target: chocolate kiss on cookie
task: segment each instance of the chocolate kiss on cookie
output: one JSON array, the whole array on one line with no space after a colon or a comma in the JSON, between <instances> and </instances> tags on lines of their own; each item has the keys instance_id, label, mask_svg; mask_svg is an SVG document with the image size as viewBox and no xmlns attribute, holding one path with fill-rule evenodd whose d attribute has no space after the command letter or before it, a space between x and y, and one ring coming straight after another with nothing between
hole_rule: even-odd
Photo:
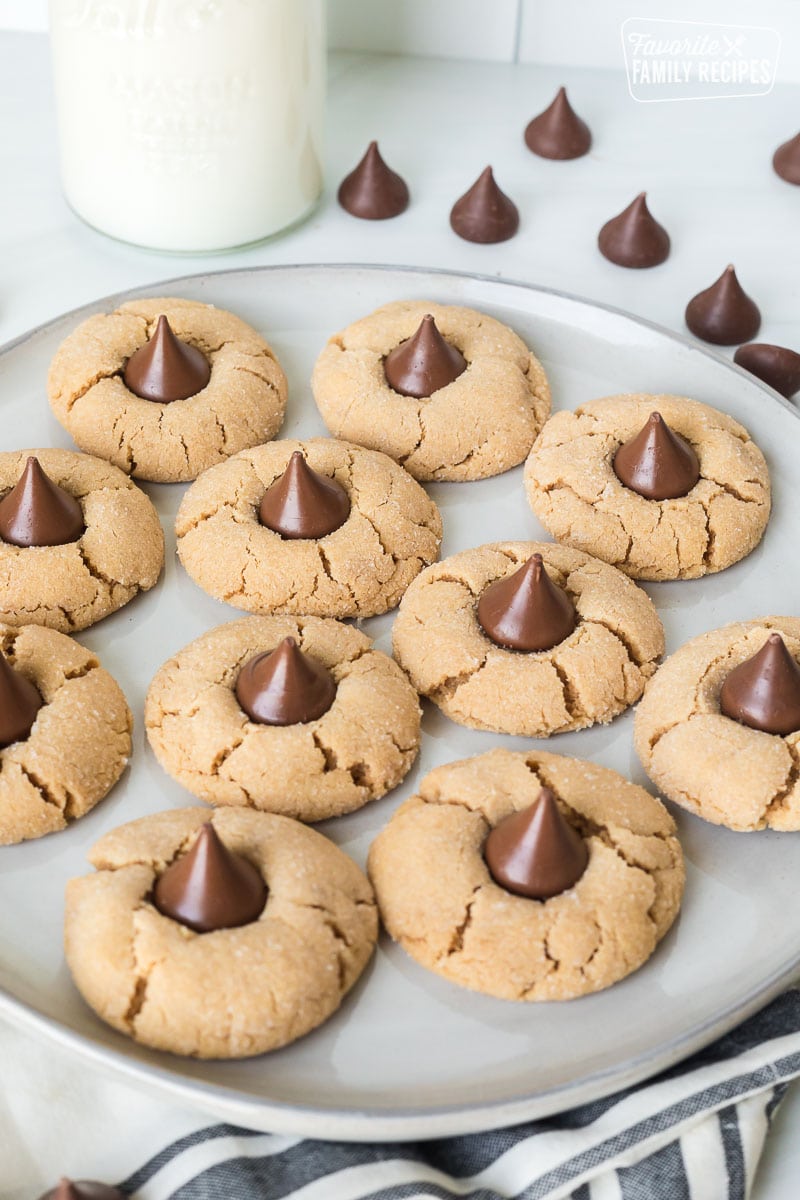
<instances>
[{"instance_id":1,"label":"chocolate kiss on cookie","mask_svg":"<svg viewBox=\"0 0 800 1200\"><path fill-rule=\"evenodd\" d=\"M36 457L30 455L18 482L0 503L0 538L7 543L23 547L60 545L76 541L83 534L85 527L81 505L72 495L53 482L44 471Z\"/></svg>"},{"instance_id":2,"label":"chocolate kiss on cookie","mask_svg":"<svg viewBox=\"0 0 800 1200\"><path fill-rule=\"evenodd\" d=\"M618 448L613 461L613 469L622 484L647 499L662 500L677 498L688 494L700 478L699 460L694 450L686 440L674 432L658 412L653 412L638 435Z\"/></svg>"},{"instance_id":3,"label":"chocolate kiss on cookie","mask_svg":"<svg viewBox=\"0 0 800 1200\"><path fill-rule=\"evenodd\" d=\"M160 315L152 338L129 357L123 372L123 378L128 389L141 398L154 402L167 403L188 398L203 390L209 381L211 368L204 354L197 348L176 337L165 315Z\"/></svg>"},{"instance_id":4,"label":"chocolate kiss on cookie","mask_svg":"<svg viewBox=\"0 0 800 1200\"><path fill-rule=\"evenodd\" d=\"M74 1182L63 1176L56 1188L49 1190L41 1196L38 1200L126 1200L126 1196L119 1189L94 1181L84 1181Z\"/></svg>"},{"instance_id":5,"label":"chocolate kiss on cookie","mask_svg":"<svg viewBox=\"0 0 800 1200\"><path fill-rule=\"evenodd\" d=\"M23 675L11 666L4 654L0 653L0 747L4 747L26 738L30 732L43 701L38 689Z\"/></svg>"},{"instance_id":6,"label":"chocolate kiss on cookie","mask_svg":"<svg viewBox=\"0 0 800 1200\"><path fill-rule=\"evenodd\" d=\"M776 173L785 181L795 185L800 185L800 132L796 136L779 146L773 157L773 167Z\"/></svg>"},{"instance_id":7,"label":"chocolate kiss on cookie","mask_svg":"<svg viewBox=\"0 0 800 1200\"><path fill-rule=\"evenodd\" d=\"M350 214L363 219L380 220L395 217L405 210L409 203L409 190L403 178L388 167L381 155L376 141L371 141L363 157L356 167L342 182L338 190L338 203Z\"/></svg>"},{"instance_id":8,"label":"chocolate kiss on cookie","mask_svg":"<svg viewBox=\"0 0 800 1200\"><path fill-rule=\"evenodd\" d=\"M778 633L772 633L759 651L730 672L724 680L720 693L720 708L725 715L752 728L774 734L786 735L800 730L800 668Z\"/></svg>"},{"instance_id":9,"label":"chocolate kiss on cookie","mask_svg":"<svg viewBox=\"0 0 800 1200\"><path fill-rule=\"evenodd\" d=\"M337 481L322 475L308 466L301 451L294 451L284 472L265 492L259 507L259 519L262 524L288 539L312 539L321 538L339 528L348 518L351 508L349 496Z\"/></svg>"},{"instance_id":10,"label":"chocolate kiss on cookie","mask_svg":"<svg viewBox=\"0 0 800 1200\"><path fill-rule=\"evenodd\" d=\"M264 652L253 657L241 668L235 687L235 694L241 707L253 721L264 724L284 726L316 720L330 708L336 695L336 683L330 671L317 659L301 650L293 637L286 637L273 652Z\"/></svg>"},{"instance_id":11,"label":"chocolate kiss on cookie","mask_svg":"<svg viewBox=\"0 0 800 1200\"><path fill-rule=\"evenodd\" d=\"M195 840L188 852L175 860L157 879L153 893L154 904L161 913L200 933L241 926L255 921L264 908L268 890L260 873L247 859L230 851L220 839L212 824L208 822L201 827Z\"/></svg>"},{"instance_id":12,"label":"chocolate kiss on cookie","mask_svg":"<svg viewBox=\"0 0 800 1200\"><path fill-rule=\"evenodd\" d=\"M450 216L451 228L463 239L482 244L502 242L510 238L517 232L519 225L519 214L516 205L499 187L494 178L491 166L487 166L473 185L453 206Z\"/></svg>"},{"instance_id":13,"label":"chocolate kiss on cookie","mask_svg":"<svg viewBox=\"0 0 800 1200\"><path fill-rule=\"evenodd\" d=\"M687 306L685 314L686 324L694 335L712 344L733 345L751 340L757 334L761 321L760 311L754 302L744 291L740 285L733 266L729 265L715 283L692 298Z\"/></svg>"},{"instance_id":14,"label":"chocolate kiss on cookie","mask_svg":"<svg viewBox=\"0 0 800 1200\"><path fill-rule=\"evenodd\" d=\"M734 362L746 369L789 400L800 388L800 355L790 349L773 344L761 343L748 343L738 348L734 355Z\"/></svg>"},{"instance_id":15,"label":"chocolate kiss on cookie","mask_svg":"<svg viewBox=\"0 0 800 1200\"><path fill-rule=\"evenodd\" d=\"M665 229L654 219L647 206L646 193L641 192L630 205L617 216L608 221L601 229L598 236L598 245L601 252L608 260L620 266L639 269L652 267L665 261L670 252L670 239Z\"/></svg>"},{"instance_id":16,"label":"chocolate kiss on cookie","mask_svg":"<svg viewBox=\"0 0 800 1200\"><path fill-rule=\"evenodd\" d=\"M453 381L467 369L467 362L458 349L443 338L437 327L433 316L427 314L423 319L415 333L390 352L384 360L384 372L388 384L395 392L416 398L426 398Z\"/></svg>"},{"instance_id":17,"label":"chocolate kiss on cookie","mask_svg":"<svg viewBox=\"0 0 800 1200\"><path fill-rule=\"evenodd\" d=\"M573 110L568 100L565 89L562 85L550 106L531 120L526 128L524 136L528 149L540 156L557 160L569 160L585 155L591 147L591 133L587 125Z\"/></svg>"},{"instance_id":18,"label":"chocolate kiss on cookie","mask_svg":"<svg viewBox=\"0 0 800 1200\"><path fill-rule=\"evenodd\" d=\"M511 575L486 587L478 600L477 614L480 625L489 638L499 646L522 651L539 651L549 649L564 640L574 629L578 619L575 609L566 593L552 582L545 570L541 554L536 553L520 568Z\"/></svg>"},{"instance_id":19,"label":"chocolate kiss on cookie","mask_svg":"<svg viewBox=\"0 0 800 1200\"><path fill-rule=\"evenodd\" d=\"M484 857L494 881L507 890L529 898L546 899L561 893L573 886L583 874L588 863L588 849L585 842L565 819L551 790L544 786L534 804L505 818L489 833L484 846Z\"/></svg>"}]
</instances>

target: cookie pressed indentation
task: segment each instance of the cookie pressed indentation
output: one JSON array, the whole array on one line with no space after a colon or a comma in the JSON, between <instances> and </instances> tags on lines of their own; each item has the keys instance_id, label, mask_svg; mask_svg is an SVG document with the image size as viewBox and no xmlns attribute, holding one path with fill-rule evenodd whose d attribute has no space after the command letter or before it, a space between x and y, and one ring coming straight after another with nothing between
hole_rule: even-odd
<instances>
[{"instance_id":1,"label":"cookie pressed indentation","mask_svg":"<svg viewBox=\"0 0 800 1200\"><path fill-rule=\"evenodd\" d=\"M800 830L800 788L798 784L798 748L800 732L772 733L752 727L725 713L720 699L726 680L762 656L772 637L779 634L788 655L796 664L800 659L800 618L770 616L723 627L690 640L664 662L648 685L637 711L634 729L635 747L647 773L669 798L705 820L744 832L768 827L783 830Z\"/></svg>"},{"instance_id":2,"label":"cookie pressed indentation","mask_svg":"<svg viewBox=\"0 0 800 1200\"><path fill-rule=\"evenodd\" d=\"M208 809L184 808L140 819L108 832L89 854L95 873L68 882L66 903L65 952L76 986L102 1019L143 1044L171 1052L205 1058L235 1058L264 1053L304 1035L332 1014L363 970L377 941L377 916L371 886L353 862L326 838L287 818L238 810L213 813L210 824L229 853L249 862L269 887L268 904L254 921L200 933L159 912L150 899L154 881L194 843L201 827L209 822Z\"/></svg>"},{"instance_id":3,"label":"cookie pressed indentation","mask_svg":"<svg viewBox=\"0 0 800 1200\"><path fill-rule=\"evenodd\" d=\"M166 482L190 480L212 465L245 448L269 440L278 433L285 411L287 391L286 378L270 347L255 330L234 315L211 305L172 298L156 298L129 302L110 314L98 314L85 320L58 349L49 370L48 391L52 411L82 449L107 460L138 478ZM157 343L156 332L160 318L167 318L174 339L196 357L194 369L179 372L181 386L176 386L174 369L165 391L160 376L149 390L151 370L139 394L126 385L124 375L139 352ZM203 363L211 370L204 384L200 368Z\"/></svg>"},{"instance_id":4,"label":"cookie pressed indentation","mask_svg":"<svg viewBox=\"0 0 800 1200\"><path fill-rule=\"evenodd\" d=\"M663 631L655 609L643 591L612 567L571 548L545 543L494 543L455 555L423 571L403 599L393 630L394 653L418 690L436 703L449 718L471 727L532 736L543 736L610 720L639 697L663 650ZM577 616L576 627L548 649L532 653L497 645L481 627L479 600L497 582L512 579L538 553L554 585L567 597Z\"/></svg>"},{"instance_id":5,"label":"cookie pressed indentation","mask_svg":"<svg viewBox=\"0 0 800 1200\"><path fill-rule=\"evenodd\" d=\"M549 532L557 539L615 565L636 579L693 578L724 569L750 552L759 543L770 513L770 481L765 459L744 428L727 415L694 400L668 395L631 394L605 398L553 416L535 443L525 466L525 485L529 503ZM636 437L654 412L658 412L671 429L685 441L699 460L700 478L687 494L664 500L649 499L625 486L615 474L614 464L622 446Z\"/></svg>"},{"instance_id":6,"label":"cookie pressed indentation","mask_svg":"<svg viewBox=\"0 0 800 1200\"><path fill-rule=\"evenodd\" d=\"M384 306L331 337L316 363L312 378L313 396L332 435L386 453L418 479L479 479L500 473L522 461L550 412L550 390L541 364L512 330L485 314L470 309L421 301L402 301ZM433 390L412 385L410 394L400 394L386 377L385 364L400 346L404 351L427 318L433 320L440 339L468 365L447 382L447 371L428 381ZM394 380L402 386L404 375Z\"/></svg>"},{"instance_id":7,"label":"cookie pressed indentation","mask_svg":"<svg viewBox=\"0 0 800 1200\"><path fill-rule=\"evenodd\" d=\"M437 768L421 781L419 793L401 806L370 848L369 869L383 920L392 937L422 965L463 986L503 998L528 1001L563 999L600 990L642 965L669 928L680 905L684 879L683 859L672 819L658 800L608 769L553 754L498 750ZM485 859L488 836L536 805L544 789L549 789L560 814L588 850L588 864L566 889L543 900L514 894L493 879Z\"/></svg>"},{"instance_id":8,"label":"cookie pressed indentation","mask_svg":"<svg viewBox=\"0 0 800 1200\"><path fill-rule=\"evenodd\" d=\"M441 537L441 519L437 508L420 486L386 456L333 439L315 439L304 442L276 442L244 452L204 475L186 492L176 520L179 557L189 573L205 591L238 607L257 612L279 612L341 617L376 615L396 605L412 579L437 556ZM321 536L287 538L260 523L257 508L276 480L285 475L287 464L295 454L302 455L307 467L346 493L350 513L341 524Z\"/></svg>"},{"instance_id":9,"label":"cookie pressed indentation","mask_svg":"<svg viewBox=\"0 0 800 1200\"><path fill-rule=\"evenodd\" d=\"M213 804L253 807L315 822L356 809L396 787L411 767L420 746L420 709L417 695L395 662L373 648L370 639L354 628L321 618L250 617L219 627L191 643L160 668L151 685L145 707L145 723L149 740L162 766L187 789ZM256 722L242 706L237 694L238 682L249 661L274 655L291 638L299 654L332 681L334 692L329 704L315 716L292 703L292 715L309 719L278 724Z\"/></svg>"}]
</instances>

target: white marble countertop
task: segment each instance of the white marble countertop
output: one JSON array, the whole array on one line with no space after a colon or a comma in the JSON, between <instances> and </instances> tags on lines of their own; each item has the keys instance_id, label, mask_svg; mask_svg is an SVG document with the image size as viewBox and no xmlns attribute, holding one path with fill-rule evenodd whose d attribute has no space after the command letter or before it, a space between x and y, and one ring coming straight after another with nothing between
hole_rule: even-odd
<instances>
[{"instance_id":1,"label":"white marble countertop","mask_svg":"<svg viewBox=\"0 0 800 1200\"><path fill-rule=\"evenodd\" d=\"M742 284L762 308L763 324L759 338L800 349L800 311L797 276L799 190L779 181L769 166L774 147L797 131L798 87L783 85L764 98L638 105L629 96L622 73L340 54L331 61L327 189L320 208L302 228L258 247L226 255L182 256L148 253L107 239L84 226L68 209L60 193L46 38L38 34L0 34L0 157L4 187L0 191L0 344L68 309L119 290L186 273L272 263L351 261L431 266L501 276L556 288L615 305L679 330L687 300L734 261ZM335 187L376 136L388 162L409 181L413 203L405 215L391 222L358 222L335 205ZM596 230L646 188L652 211L672 235L673 252L664 266L639 274L606 263L596 250ZM448 227L449 208L489 161L502 188L517 201L522 218L519 236L500 246L477 246L459 240ZM552 163L532 157L521 142L525 122L546 105L561 82L567 84L574 107L593 127L592 154L573 163ZM755 1200L797 1200L800 1170L800 1094L790 1094L777 1117L754 1191ZM31 1112L30 1142L21 1158L30 1163L29 1176L15 1180L14 1200L36 1195L46 1138ZM64 1122L60 1140L68 1141L82 1114L64 1103L57 1116L51 1103L47 1123ZM37 1072L46 1058L26 1035L16 1035L20 1054L35 1057ZM158 1101L153 1101L152 1131L158 1139ZM0 1082L0 1136L5 1122ZM6 1046L11 1031L0 1026Z\"/></svg>"}]
</instances>

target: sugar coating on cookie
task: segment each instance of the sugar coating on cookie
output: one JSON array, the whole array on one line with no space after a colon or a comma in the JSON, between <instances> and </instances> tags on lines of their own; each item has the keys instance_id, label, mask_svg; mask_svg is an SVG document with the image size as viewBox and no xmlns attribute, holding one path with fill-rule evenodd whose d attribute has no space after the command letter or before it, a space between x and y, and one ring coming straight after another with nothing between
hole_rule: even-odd
<instances>
[{"instance_id":1,"label":"sugar coating on cookie","mask_svg":"<svg viewBox=\"0 0 800 1200\"><path fill-rule=\"evenodd\" d=\"M275 1049L301 1037L330 1017L369 961L378 934L373 889L356 864L324 836L286 817L237 809L210 813L205 808L184 808L141 818L107 833L88 855L96 872L67 883L64 950L74 981L86 1001L105 1022L139 1042L163 1051L203 1058L240 1058ZM155 879L191 845L201 826L209 820L227 848L251 862L262 874L269 892L261 916L246 925L199 934L159 912L151 900Z\"/></svg>"},{"instance_id":2,"label":"sugar coating on cookie","mask_svg":"<svg viewBox=\"0 0 800 1200\"><path fill-rule=\"evenodd\" d=\"M145 709L147 735L160 763L183 787L212 804L246 806L315 822L356 809L394 788L408 772L419 750L421 714L417 694L395 661L373 648L371 640L359 630L329 618L247 617L212 630L181 650L159 669L149 689ZM337 684L333 705L316 720L284 726L255 723L240 707L234 690L240 669L252 656L275 649L287 636L295 639L301 651L314 657L331 672Z\"/></svg>"},{"instance_id":3,"label":"sugar coating on cookie","mask_svg":"<svg viewBox=\"0 0 800 1200\"><path fill-rule=\"evenodd\" d=\"M27 737L0 750L0 845L12 844L60 830L89 812L109 791L121 776L131 753L132 716L120 687L92 653L62 633L36 625L14 628L0 624L0 644L10 664L35 685L44 702Z\"/></svg>"},{"instance_id":4,"label":"sugar coating on cookie","mask_svg":"<svg viewBox=\"0 0 800 1200\"><path fill-rule=\"evenodd\" d=\"M384 306L331 337L318 359L312 375L312 392L330 433L388 454L419 480L474 480L499 474L523 461L550 411L550 389L542 365L513 330L486 314L458 306L445 306L425 301L398 301ZM384 358L402 342L412 336L427 313L434 317L439 333L467 359L467 370L424 400L402 395L390 388L384 373Z\"/></svg>"},{"instance_id":5,"label":"sugar coating on cookie","mask_svg":"<svg viewBox=\"0 0 800 1200\"><path fill-rule=\"evenodd\" d=\"M164 562L164 535L155 509L148 497L121 470L96 457L62 449L33 449L0 453L0 493L7 494L20 478L29 455L35 456L51 480L79 500L86 529L77 540L54 546L17 546L0 540L0 619L10 625L37 623L68 633L80 631L128 603L141 591L148 590L157 582Z\"/></svg>"},{"instance_id":6,"label":"sugar coating on cookie","mask_svg":"<svg viewBox=\"0 0 800 1200\"><path fill-rule=\"evenodd\" d=\"M790 654L800 662L800 618L770 616L747 622L734 623L692 639L664 661L648 685L635 717L634 744L646 771L668 798L708 821L743 832L766 828L788 831L800 830L800 731L783 736L751 728L723 714L718 696L726 675L761 649L772 632L781 634Z\"/></svg>"},{"instance_id":7,"label":"sugar coating on cookie","mask_svg":"<svg viewBox=\"0 0 800 1200\"><path fill-rule=\"evenodd\" d=\"M426 569L407 590L393 628L393 652L419 692L432 700L451 719L472 728L539 737L609 721L638 699L664 648L663 629L653 604L643 590L615 568L578 550L550 543L507 542L490 544L456 554ZM476 611L479 596L491 584L514 573L535 553L540 553L555 583L564 589L577 610L577 624L572 633L548 651L522 652L497 646L481 628Z\"/></svg>"},{"instance_id":8,"label":"sugar coating on cookie","mask_svg":"<svg viewBox=\"0 0 800 1200\"><path fill-rule=\"evenodd\" d=\"M420 964L459 985L505 999L530 1001L567 999L603 989L643 965L671 925L680 906L685 872L673 820L659 800L613 771L590 763L543 752L498 750L436 768L421 781L418 794L405 801L370 847L368 867L383 921L391 936ZM482 854L486 837L504 818L535 803L543 786L553 791L563 816L587 843L590 861L573 887L544 901L515 895L494 882Z\"/></svg>"},{"instance_id":9,"label":"sugar coating on cookie","mask_svg":"<svg viewBox=\"0 0 800 1200\"><path fill-rule=\"evenodd\" d=\"M103 457L134 477L159 482L187 481L236 452L275 437L283 421L287 395L286 378L269 345L253 328L231 313L208 304L173 298L146 298L125 303L112 313L91 316L69 335L56 352L48 374L48 393L53 413L82 450ZM162 404L138 396L125 385L122 372L128 359L151 339L160 316L165 314L175 335L204 354L212 367L208 385L191 397Z\"/></svg>"},{"instance_id":10,"label":"sugar coating on cookie","mask_svg":"<svg viewBox=\"0 0 800 1200\"><path fill-rule=\"evenodd\" d=\"M437 558L442 530L440 512L421 486L386 455L333 439L321 438L304 441L283 440L245 451L203 475L187 490L176 517L177 552L188 573L201 588L216 598L245 610L339 617L372 616L394 607L418 572ZM257 510L265 490L284 473L293 451L301 450L310 468L337 481L349 495L352 509L344 523L325 537L288 539L260 523Z\"/></svg>"},{"instance_id":11,"label":"sugar coating on cookie","mask_svg":"<svg viewBox=\"0 0 800 1200\"><path fill-rule=\"evenodd\" d=\"M770 513L770 480L765 458L744 427L727 415L701 402L672 395L628 394L591 401L572 412L554 413L534 445L524 469L525 486L530 506L547 530L557 539L611 563L635 578L658 580L699 577L726 568L751 552L761 539ZM650 500L623 485L612 468L613 459L620 446L637 435L653 412L658 411L671 428L692 446L700 461L700 479L686 496L668 500Z\"/></svg>"}]
</instances>

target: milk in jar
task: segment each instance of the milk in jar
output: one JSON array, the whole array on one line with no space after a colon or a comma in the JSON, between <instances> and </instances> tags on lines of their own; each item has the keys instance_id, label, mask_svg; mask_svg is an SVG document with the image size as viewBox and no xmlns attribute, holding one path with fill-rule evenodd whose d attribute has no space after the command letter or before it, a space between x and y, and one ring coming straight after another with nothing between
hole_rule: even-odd
<instances>
[{"instance_id":1,"label":"milk in jar","mask_svg":"<svg viewBox=\"0 0 800 1200\"><path fill-rule=\"evenodd\" d=\"M298 221L314 207L322 188L321 149L325 78L325 0L50 0L50 26L63 184L69 205L92 226L119 239L158 249L197 252L240 246L266 237Z\"/></svg>"}]
</instances>

